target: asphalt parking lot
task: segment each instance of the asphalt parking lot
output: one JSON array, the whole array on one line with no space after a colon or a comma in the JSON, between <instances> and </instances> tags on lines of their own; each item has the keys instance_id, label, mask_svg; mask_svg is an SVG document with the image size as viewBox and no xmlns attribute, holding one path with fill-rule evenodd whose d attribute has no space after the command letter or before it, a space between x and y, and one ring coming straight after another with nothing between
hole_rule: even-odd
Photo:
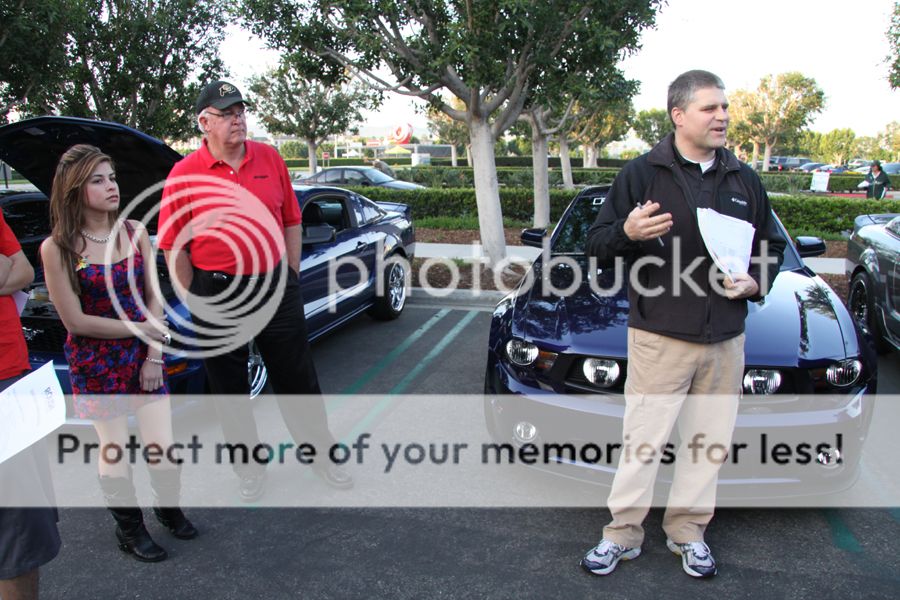
<instances>
[{"instance_id":1,"label":"asphalt parking lot","mask_svg":"<svg viewBox=\"0 0 900 600\"><path fill-rule=\"evenodd\" d=\"M116 550L110 516L100 509L62 509L60 525L64 545L59 557L41 571L44 598L579 598L598 596L617 598L697 597L702 598L897 598L900 591L900 509L721 509L706 536L721 566L717 579L695 582L681 571L680 560L666 551L660 510L651 510L642 556L604 579L582 572L577 561L596 541L609 513L600 508L330 508L276 509L255 507L190 509L189 514L201 530L201 537L190 542L175 541L152 522L149 531L170 551L170 559L160 564L139 564ZM328 394L366 394L377 400L364 405L329 406L336 435L351 439L355 432L372 429L397 410L400 394L480 394L482 387L490 309L468 305L448 307L411 305L397 321L383 323L361 318L317 343L313 349L324 391ZM882 394L900 394L900 355L881 358L879 387ZM526 489L553 488L557 479L524 469L509 475L525 481ZM873 426L896 430L896 407L877 408ZM460 414L447 428L480 422L480 415ZM208 414L200 413L189 426L216 429ZM272 406L259 405L260 422L265 424ZM868 476L898 480L895 470ZM322 485L301 473L297 478L307 485ZM285 480L271 476L271 491ZM97 487L89 478L84 487Z\"/></svg>"}]
</instances>

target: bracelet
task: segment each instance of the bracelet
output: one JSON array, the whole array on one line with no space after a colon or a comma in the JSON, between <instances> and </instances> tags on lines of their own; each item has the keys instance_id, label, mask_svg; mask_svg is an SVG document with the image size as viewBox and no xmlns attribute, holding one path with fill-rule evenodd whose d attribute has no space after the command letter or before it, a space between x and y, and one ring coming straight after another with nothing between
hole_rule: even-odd
<instances>
[{"instance_id":1,"label":"bracelet","mask_svg":"<svg viewBox=\"0 0 900 600\"><path fill-rule=\"evenodd\" d=\"M148 362L159 365L165 365L165 361L162 359L158 359L152 358L148 356L145 360Z\"/></svg>"}]
</instances>

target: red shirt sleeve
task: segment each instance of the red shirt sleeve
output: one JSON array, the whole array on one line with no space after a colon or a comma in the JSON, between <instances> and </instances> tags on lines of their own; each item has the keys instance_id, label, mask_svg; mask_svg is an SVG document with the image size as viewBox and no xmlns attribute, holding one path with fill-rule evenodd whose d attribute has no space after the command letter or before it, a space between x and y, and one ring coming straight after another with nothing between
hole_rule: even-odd
<instances>
[{"instance_id":1,"label":"red shirt sleeve","mask_svg":"<svg viewBox=\"0 0 900 600\"><path fill-rule=\"evenodd\" d=\"M11 256L17 253L22 249L15 235L0 212L0 254Z\"/></svg>"}]
</instances>

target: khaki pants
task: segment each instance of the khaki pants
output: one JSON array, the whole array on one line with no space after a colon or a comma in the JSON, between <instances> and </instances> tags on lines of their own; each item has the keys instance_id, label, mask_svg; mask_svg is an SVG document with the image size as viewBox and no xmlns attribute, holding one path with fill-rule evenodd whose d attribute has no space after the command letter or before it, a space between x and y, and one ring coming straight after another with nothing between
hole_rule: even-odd
<instances>
[{"instance_id":1,"label":"khaki pants","mask_svg":"<svg viewBox=\"0 0 900 600\"><path fill-rule=\"evenodd\" d=\"M608 503L613 519L604 529L603 537L626 547L636 547L642 544L644 533L641 525L649 510L662 451L677 420L681 442L675 455L674 477L662 526L669 538L678 543L702 541L706 527L714 513L719 468L724 460L724 450L730 447L739 401L744 364L744 335L714 344L690 343L638 329L628 328L628 366L625 390L626 408L623 425L623 447L631 447L631 452L621 454ZM648 448L656 449L651 459ZM644 444L648 445L643 452L637 450ZM689 447L693 439L697 442L694 448ZM715 443L722 446L710 449Z\"/></svg>"}]
</instances>

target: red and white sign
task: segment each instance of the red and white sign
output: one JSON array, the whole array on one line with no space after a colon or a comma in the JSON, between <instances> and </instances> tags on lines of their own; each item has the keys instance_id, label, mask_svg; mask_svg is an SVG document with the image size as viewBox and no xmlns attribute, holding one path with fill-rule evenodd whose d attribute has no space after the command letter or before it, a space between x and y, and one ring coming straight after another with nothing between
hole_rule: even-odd
<instances>
[{"instance_id":1,"label":"red and white sign","mask_svg":"<svg viewBox=\"0 0 900 600\"><path fill-rule=\"evenodd\" d=\"M377 147L383 144L378 140L367 140L366 142L366 146L369 147Z\"/></svg>"},{"instance_id":2,"label":"red and white sign","mask_svg":"<svg viewBox=\"0 0 900 600\"><path fill-rule=\"evenodd\" d=\"M400 145L409 143L412 136L412 127L410 123L405 123L394 128L388 136L388 141L392 144Z\"/></svg>"},{"instance_id":3,"label":"red and white sign","mask_svg":"<svg viewBox=\"0 0 900 600\"><path fill-rule=\"evenodd\" d=\"M322 155L323 159L327 159L326 160L330 158L330 153L328 152L323 152Z\"/></svg>"}]
</instances>

